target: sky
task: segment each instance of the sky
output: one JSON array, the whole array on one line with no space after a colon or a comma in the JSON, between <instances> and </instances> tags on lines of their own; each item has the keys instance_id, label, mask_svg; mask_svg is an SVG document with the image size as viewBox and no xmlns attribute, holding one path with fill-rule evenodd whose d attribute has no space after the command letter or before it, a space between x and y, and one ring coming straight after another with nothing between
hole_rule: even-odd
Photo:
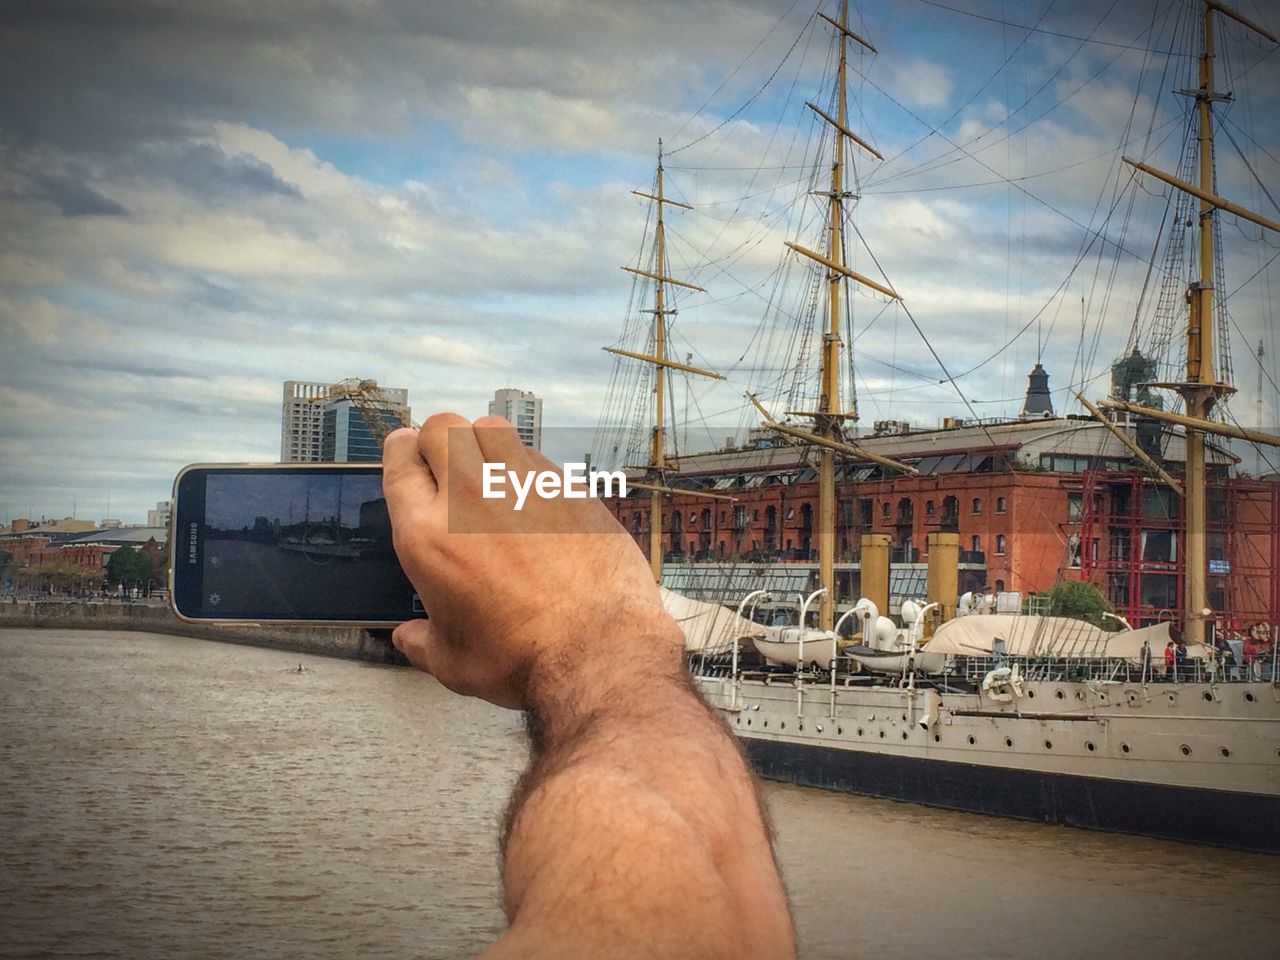
<instances>
[{"instance_id":1,"label":"sky","mask_svg":"<svg viewBox=\"0 0 1280 960\"><path fill-rule=\"evenodd\" d=\"M185 463L277 459L282 381L363 377L408 390L416 419L445 408L480 417L495 388L516 386L542 395L547 425L584 428L647 403L616 398L630 375L600 348L644 344L637 319L651 294L620 268L647 262L648 203L630 192L652 190L658 141L664 141L666 191L696 208L669 212L669 270L707 292L680 291L671 349L728 376L722 383L677 383L676 404L697 425L682 442L704 446L747 424L746 390L780 409L787 395L778 371L803 351L787 330L804 300L778 283L804 277L785 240L820 246L819 217L803 162L824 127L804 101L829 109L831 30L814 16L818 0L275 0L265 3L174 0L0 1L0 520L24 516L143 519ZM1166 189L1123 168L1120 151L1175 170L1187 76L1186 0L865 0L851 4L850 21L878 52L850 52L850 122L886 159L859 152L851 168L851 264L902 293L905 308L863 289L853 295L854 379L862 420L899 419L935 426L942 416L1016 416L1031 365L1044 361L1059 409L1072 411L1069 386L1104 395L1107 364L1125 349L1138 306L1155 302L1160 271L1149 268ZM1234 96L1222 126L1248 160L1219 136L1219 190L1250 209L1280 219L1280 59L1271 43L1223 23L1219 68ZM1256 344L1265 341L1261 418L1275 423L1277 236L1225 217L1222 226L1239 422L1258 419ZM1238 0L1240 12L1280 32L1280 3Z\"/></svg>"}]
</instances>

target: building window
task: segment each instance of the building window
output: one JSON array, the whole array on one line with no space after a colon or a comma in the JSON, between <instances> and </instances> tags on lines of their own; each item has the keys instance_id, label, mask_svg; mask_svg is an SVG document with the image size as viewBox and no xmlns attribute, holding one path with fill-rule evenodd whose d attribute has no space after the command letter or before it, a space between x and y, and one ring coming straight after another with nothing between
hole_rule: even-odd
<instances>
[{"instance_id":1,"label":"building window","mask_svg":"<svg viewBox=\"0 0 1280 960\"><path fill-rule=\"evenodd\" d=\"M935 502L932 500L927 500L925 504L925 514L927 518L932 518L935 514Z\"/></svg>"},{"instance_id":2,"label":"building window","mask_svg":"<svg viewBox=\"0 0 1280 960\"><path fill-rule=\"evenodd\" d=\"M882 519L888 522L891 512L891 505L887 500L882 503Z\"/></svg>"},{"instance_id":3,"label":"building window","mask_svg":"<svg viewBox=\"0 0 1280 960\"><path fill-rule=\"evenodd\" d=\"M997 534L995 540L995 553L998 555L1004 555L1006 552L1006 537L1002 534Z\"/></svg>"},{"instance_id":4,"label":"building window","mask_svg":"<svg viewBox=\"0 0 1280 960\"><path fill-rule=\"evenodd\" d=\"M983 502L981 498L975 498L972 500L971 507L972 513L976 515L982 513L983 507Z\"/></svg>"},{"instance_id":5,"label":"building window","mask_svg":"<svg viewBox=\"0 0 1280 960\"><path fill-rule=\"evenodd\" d=\"M996 514L1005 514L1007 507L1006 497L998 497L996 503Z\"/></svg>"},{"instance_id":6,"label":"building window","mask_svg":"<svg viewBox=\"0 0 1280 960\"><path fill-rule=\"evenodd\" d=\"M1068 523L1077 524L1081 522L1083 510L1083 494L1079 492L1068 493Z\"/></svg>"},{"instance_id":7,"label":"building window","mask_svg":"<svg viewBox=\"0 0 1280 960\"><path fill-rule=\"evenodd\" d=\"M971 550L974 552L981 552L981 538L978 534L971 537Z\"/></svg>"}]
</instances>

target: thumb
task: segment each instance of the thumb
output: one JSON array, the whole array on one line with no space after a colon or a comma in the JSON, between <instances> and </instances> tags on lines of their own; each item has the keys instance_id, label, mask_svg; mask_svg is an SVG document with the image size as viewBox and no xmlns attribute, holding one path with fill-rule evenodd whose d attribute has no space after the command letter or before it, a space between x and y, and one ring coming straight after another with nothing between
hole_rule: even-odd
<instances>
[{"instance_id":1,"label":"thumb","mask_svg":"<svg viewBox=\"0 0 1280 960\"><path fill-rule=\"evenodd\" d=\"M432 661L439 660L442 653L440 641L436 635L431 621L426 619L414 619L401 624L392 633L392 644L406 656L414 667L428 673L433 673L431 666Z\"/></svg>"}]
</instances>

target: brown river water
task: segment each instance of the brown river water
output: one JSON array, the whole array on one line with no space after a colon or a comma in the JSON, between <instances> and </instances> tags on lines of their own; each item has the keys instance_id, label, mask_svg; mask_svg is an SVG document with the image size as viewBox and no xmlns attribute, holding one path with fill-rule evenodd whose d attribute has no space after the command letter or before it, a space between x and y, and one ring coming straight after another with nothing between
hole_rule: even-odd
<instances>
[{"instance_id":1,"label":"brown river water","mask_svg":"<svg viewBox=\"0 0 1280 960\"><path fill-rule=\"evenodd\" d=\"M0 956L160 958L215 957L467 957L501 933L496 834L505 799L527 755L519 716L452 695L414 671L141 633L0 630ZM1280 955L1280 858L958 814L783 785L764 785L805 959L952 960L1015 958L1268 958Z\"/></svg>"}]
</instances>

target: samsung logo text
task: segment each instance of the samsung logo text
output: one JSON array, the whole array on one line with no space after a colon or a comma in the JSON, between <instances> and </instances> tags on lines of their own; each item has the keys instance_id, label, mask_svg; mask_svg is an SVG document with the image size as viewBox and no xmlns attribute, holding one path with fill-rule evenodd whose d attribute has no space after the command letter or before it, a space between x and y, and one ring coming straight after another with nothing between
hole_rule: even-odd
<instances>
[{"instance_id":1,"label":"samsung logo text","mask_svg":"<svg viewBox=\"0 0 1280 960\"><path fill-rule=\"evenodd\" d=\"M525 472L522 477L518 471L507 470L505 462L493 463L483 463L482 485L482 498L487 499L506 499L505 487L509 485L515 494L515 511L521 511L530 492L546 500L559 496L565 499L585 499L589 497L625 497L627 493L626 477L622 471L588 471L585 463L566 463L561 471L547 470Z\"/></svg>"}]
</instances>

